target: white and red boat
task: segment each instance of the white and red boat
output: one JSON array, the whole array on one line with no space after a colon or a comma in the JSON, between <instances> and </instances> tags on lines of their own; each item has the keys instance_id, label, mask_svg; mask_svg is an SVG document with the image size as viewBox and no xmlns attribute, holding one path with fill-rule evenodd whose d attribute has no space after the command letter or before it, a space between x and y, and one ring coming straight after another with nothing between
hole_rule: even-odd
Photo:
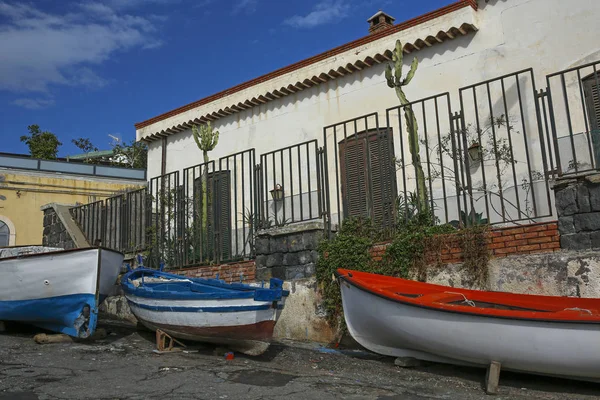
<instances>
[{"instance_id":1,"label":"white and red boat","mask_svg":"<svg viewBox=\"0 0 600 400\"><path fill-rule=\"evenodd\" d=\"M494 361L502 364L502 369L583 380L600 381L600 299L589 299L516 294L468 290L430 284L343 269L339 269L336 274L340 284L345 318L350 333L355 340L367 349L380 354L397 357L409 357L429 361L485 367Z\"/></svg>"}]
</instances>

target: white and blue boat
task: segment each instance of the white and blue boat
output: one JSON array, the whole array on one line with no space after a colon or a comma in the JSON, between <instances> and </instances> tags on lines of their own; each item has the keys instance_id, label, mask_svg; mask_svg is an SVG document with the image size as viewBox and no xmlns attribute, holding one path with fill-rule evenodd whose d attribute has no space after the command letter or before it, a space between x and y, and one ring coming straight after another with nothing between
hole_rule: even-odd
<instances>
[{"instance_id":1,"label":"white and blue boat","mask_svg":"<svg viewBox=\"0 0 600 400\"><path fill-rule=\"evenodd\" d=\"M99 304L113 291L122 267L124 254L111 250L102 248L88 248L69 250L58 250L37 252L27 248L9 248L0 250L0 308L0 321L17 321L26 323L52 331L66 334L78 338L86 338L92 335L96 328Z\"/></svg>"},{"instance_id":2,"label":"white and blue boat","mask_svg":"<svg viewBox=\"0 0 600 400\"><path fill-rule=\"evenodd\" d=\"M141 267L127 273L121 280L122 287L132 312L143 325L152 330L160 329L175 338L226 345L231 349L250 355L261 355L269 347L274 328L289 292L283 289L281 280L272 278L268 288L239 283L230 284L218 279L191 278Z\"/></svg>"}]
</instances>

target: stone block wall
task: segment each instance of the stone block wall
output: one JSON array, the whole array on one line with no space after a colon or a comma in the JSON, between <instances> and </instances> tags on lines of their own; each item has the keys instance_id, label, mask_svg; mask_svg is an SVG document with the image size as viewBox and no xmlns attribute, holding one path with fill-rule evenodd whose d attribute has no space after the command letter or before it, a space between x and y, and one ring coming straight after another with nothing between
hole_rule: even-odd
<instances>
[{"instance_id":1,"label":"stone block wall","mask_svg":"<svg viewBox=\"0 0 600 400\"><path fill-rule=\"evenodd\" d=\"M323 237L324 229L321 221L312 221L288 225L284 227L265 230L258 233L255 241L257 280L267 280L271 277L287 280L302 279L314 276L316 272L316 265L318 258L318 246Z\"/></svg>"},{"instance_id":2,"label":"stone block wall","mask_svg":"<svg viewBox=\"0 0 600 400\"><path fill-rule=\"evenodd\" d=\"M569 250L577 250L600 249L600 174L596 173L574 178L557 180L554 187L556 208L558 216L558 227L561 238L561 248Z\"/></svg>"},{"instance_id":3,"label":"stone block wall","mask_svg":"<svg viewBox=\"0 0 600 400\"><path fill-rule=\"evenodd\" d=\"M43 231L42 244L43 246L67 249L72 249L76 247L74 242L60 218L59 218L55 209L50 207L43 210L44 215L43 220Z\"/></svg>"},{"instance_id":4,"label":"stone block wall","mask_svg":"<svg viewBox=\"0 0 600 400\"><path fill-rule=\"evenodd\" d=\"M254 260L250 260L246 261L210 266L193 267L167 271L176 274L199 278L217 278L221 279L229 283L236 282L250 283L256 281L256 266Z\"/></svg>"}]
</instances>

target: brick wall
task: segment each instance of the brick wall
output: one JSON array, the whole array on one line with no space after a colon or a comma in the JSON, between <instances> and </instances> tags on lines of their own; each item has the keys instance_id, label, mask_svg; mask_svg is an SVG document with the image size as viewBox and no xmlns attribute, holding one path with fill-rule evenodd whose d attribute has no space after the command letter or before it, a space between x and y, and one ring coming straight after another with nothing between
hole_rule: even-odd
<instances>
[{"instance_id":1,"label":"brick wall","mask_svg":"<svg viewBox=\"0 0 600 400\"><path fill-rule=\"evenodd\" d=\"M526 226L503 228L493 228L490 232L488 242L488 248L492 257L505 257L509 255L551 252L560 250L560 239L558 231L558 224L554 222L531 224ZM459 238L457 234L449 234L445 239L442 247L441 262L449 264L463 262L462 251ZM371 254L373 260L378 261L382 260L386 250L388 243L381 243L372 247ZM433 255L426 255L427 259L435 260L438 258Z\"/></svg>"},{"instance_id":2,"label":"brick wall","mask_svg":"<svg viewBox=\"0 0 600 400\"><path fill-rule=\"evenodd\" d=\"M216 278L218 273L219 278L229 283L234 282L240 282L240 278L241 276L244 283L254 282L256 278L256 268L254 259L235 263L224 264L212 266L204 266L179 269L180 270L168 271L177 274L191 277L206 278Z\"/></svg>"}]
</instances>

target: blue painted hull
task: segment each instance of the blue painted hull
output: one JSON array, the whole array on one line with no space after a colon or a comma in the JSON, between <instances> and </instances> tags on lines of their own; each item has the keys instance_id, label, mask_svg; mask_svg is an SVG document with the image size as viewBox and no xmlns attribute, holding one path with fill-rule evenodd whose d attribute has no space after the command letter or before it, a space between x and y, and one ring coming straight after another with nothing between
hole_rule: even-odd
<instances>
[{"instance_id":1,"label":"blue painted hull","mask_svg":"<svg viewBox=\"0 0 600 400\"><path fill-rule=\"evenodd\" d=\"M0 320L24 322L36 326L52 331L66 334L78 338L82 322L80 317L83 309L87 306L90 311L89 319L83 329L94 333L97 324L98 304L93 294L76 294L75 295L59 296L50 298L13 301L0 301Z\"/></svg>"},{"instance_id":2,"label":"blue painted hull","mask_svg":"<svg viewBox=\"0 0 600 400\"><path fill-rule=\"evenodd\" d=\"M111 291L115 284L122 264L123 254L111 250L99 248L87 248L63 251L55 251L0 259L0 321L18 321L79 338L86 338L92 335L96 329L99 305Z\"/></svg>"}]
</instances>

